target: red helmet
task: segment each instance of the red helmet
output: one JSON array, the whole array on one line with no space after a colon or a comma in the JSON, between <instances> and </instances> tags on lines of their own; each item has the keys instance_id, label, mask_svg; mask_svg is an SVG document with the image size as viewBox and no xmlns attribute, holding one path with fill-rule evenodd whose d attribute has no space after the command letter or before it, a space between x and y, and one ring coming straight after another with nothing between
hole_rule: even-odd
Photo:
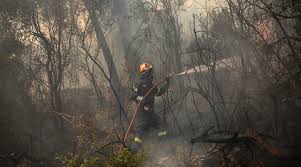
<instances>
[{"instance_id":1,"label":"red helmet","mask_svg":"<svg viewBox=\"0 0 301 167\"><path fill-rule=\"evenodd\" d=\"M151 65L147 63L144 63L140 64L139 70L141 74L142 73L148 71L152 69L152 65Z\"/></svg>"}]
</instances>

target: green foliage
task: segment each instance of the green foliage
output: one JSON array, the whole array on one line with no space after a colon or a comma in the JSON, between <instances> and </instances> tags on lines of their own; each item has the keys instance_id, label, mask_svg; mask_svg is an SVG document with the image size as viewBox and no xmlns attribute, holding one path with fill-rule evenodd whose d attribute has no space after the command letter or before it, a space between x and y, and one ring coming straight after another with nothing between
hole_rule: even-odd
<instances>
[{"instance_id":1,"label":"green foliage","mask_svg":"<svg viewBox=\"0 0 301 167\"><path fill-rule=\"evenodd\" d=\"M133 153L127 149L123 149L122 151L118 152L114 155L105 163L104 167L140 167L144 166L145 158L146 160L145 153L136 153L138 154Z\"/></svg>"},{"instance_id":2,"label":"green foliage","mask_svg":"<svg viewBox=\"0 0 301 167\"><path fill-rule=\"evenodd\" d=\"M63 165L61 166L70 167L96 167L100 166L99 158L95 157L84 157L86 158L79 156L81 155L75 154L77 155L68 154L66 155L61 155L56 157L56 159Z\"/></svg>"}]
</instances>

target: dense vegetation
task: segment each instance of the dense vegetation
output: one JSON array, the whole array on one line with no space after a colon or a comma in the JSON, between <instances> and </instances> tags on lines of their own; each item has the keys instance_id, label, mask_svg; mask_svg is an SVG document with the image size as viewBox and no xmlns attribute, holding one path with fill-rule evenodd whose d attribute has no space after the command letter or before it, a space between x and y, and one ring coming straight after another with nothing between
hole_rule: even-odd
<instances>
[{"instance_id":1,"label":"dense vegetation","mask_svg":"<svg viewBox=\"0 0 301 167\"><path fill-rule=\"evenodd\" d=\"M56 166L79 167L102 166L113 167L158 166L295 166L300 164L301 148L300 143L301 75L301 2L293 0L215 0L38 0L0 0L0 122L0 166ZM156 101L156 111L169 127L169 138L163 142L154 141L152 136L143 153L135 154L128 150L132 136L124 143L123 138L135 107L129 99L131 87L139 77L137 69L141 62L148 62L154 65L155 80L159 81L170 74L182 74L173 76L168 93ZM169 151L167 159L160 155Z\"/></svg>"}]
</instances>

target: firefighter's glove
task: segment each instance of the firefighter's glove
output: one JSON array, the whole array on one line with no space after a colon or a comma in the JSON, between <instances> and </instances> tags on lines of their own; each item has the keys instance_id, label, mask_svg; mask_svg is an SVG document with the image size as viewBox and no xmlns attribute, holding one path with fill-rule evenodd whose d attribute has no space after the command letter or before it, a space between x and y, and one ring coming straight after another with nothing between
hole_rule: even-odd
<instances>
[{"instance_id":1,"label":"firefighter's glove","mask_svg":"<svg viewBox=\"0 0 301 167\"><path fill-rule=\"evenodd\" d=\"M140 100L143 104L144 98L144 96L137 96L136 100L140 102Z\"/></svg>"}]
</instances>

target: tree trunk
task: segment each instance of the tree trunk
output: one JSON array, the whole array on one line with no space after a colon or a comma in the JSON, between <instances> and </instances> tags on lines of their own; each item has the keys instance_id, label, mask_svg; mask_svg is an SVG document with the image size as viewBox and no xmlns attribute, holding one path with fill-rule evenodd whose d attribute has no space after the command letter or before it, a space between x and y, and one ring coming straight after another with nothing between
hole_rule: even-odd
<instances>
[{"instance_id":1,"label":"tree trunk","mask_svg":"<svg viewBox=\"0 0 301 167\"><path fill-rule=\"evenodd\" d=\"M137 59L134 52L135 52L131 46L131 26L128 19L130 14L129 13L129 0L114 0L113 3L113 13L117 20L117 22L119 29L120 36L122 41L123 49L125 56L125 62L129 76L130 81L134 78L134 74L137 64Z\"/></svg>"},{"instance_id":2,"label":"tree trunk","mask_svg":"<svg viewBox=\"0 0 301 167\"><path fill-rule=\"evenodd\" d=\"M116 68L111 52L106 39L103 31L98 20L95 10L95 7L92 0L86 0L85 3L85 4L87 8L95 31L98 44L101 48L107 65L110 76L111 81L115 89L120 89L120 84Z\"/></svg>"},{"instance_id":3,"label":"tree trunk","mask_svg":"<svg viewBox=\"0 0 301 167\"><path fill-rule=\"evenodd\" d=\"M167 44L169 48L171 55L167 55L170 62L172 62L172 72L177 73L182 72L183 70L180 51L181 48L179 27L176 16L173 12L173 8L170 1L163 1L163 5L165 13L164 14L167 20L161 24L167 24L167 28L165 31L168 44ZM184 83L182 78L176 78L175 81L176 87L178 87L181 91L183 88Z\"/></svg>"}]
</instances>

